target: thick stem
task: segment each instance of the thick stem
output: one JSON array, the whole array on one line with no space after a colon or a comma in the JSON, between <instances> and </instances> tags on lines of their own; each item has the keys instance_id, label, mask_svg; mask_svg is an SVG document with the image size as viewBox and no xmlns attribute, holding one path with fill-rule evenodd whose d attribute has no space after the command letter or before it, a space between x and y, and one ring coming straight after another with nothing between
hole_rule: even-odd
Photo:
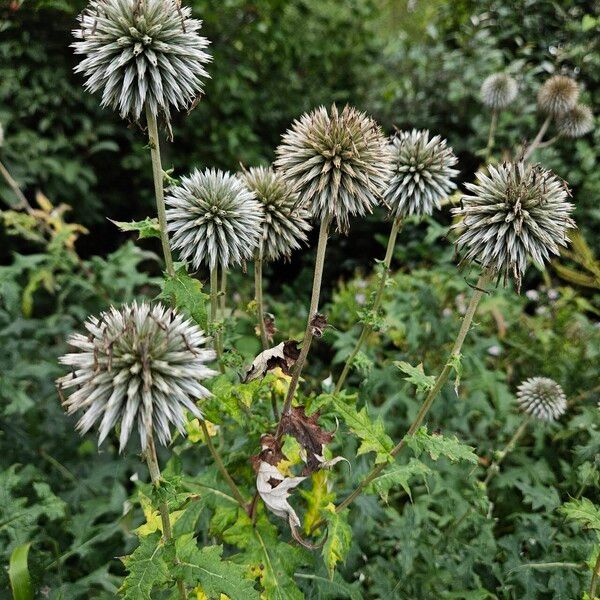
<instances>
[{"instance_id":1,"label":"thick stem","mask_svg":"<svg viewBox=\"0 0 600 600\"><path fill-rule=\"evenodd\" d=\"M389 237L386 252L383 263L384 267L371 311L374 317L378 314L389 273L397 236L401 228L402 222L402 218L398 217L394 220ZM346 361L344 367L336 385L334 393L339 393L350 371L353 362L365 341L371 333L373 329L372 325L365 323L355 346Z\"/></svg>"},{"instance_id":2,"label":"thick stem","mask_svg":"<svg viewBox=\"0 0 600 600\"><path fill-rule=\"evenodd\" d=\"M485 292L484 288L491 280L491 275L485 271L479 278L451 352L444 367L424 401L417 415L405 435L390 453L394 458L399 453L406 443L406 439L418 430L436 398L447 381L453 368L453 363L460 354L464 341L472 323L478 305ZM336 512L340 512L346 508L386 467L386 462L374 467L369 474L346 499L336 507Z\"/></svg>"},{"instance_id":3,"label":"thick stem","mask_svg":"<svg viewBox=\"0 0 600 600\"><path fill-rule=\"evenodd\" d=\"M160 153L158 130L156 116L148 106L146 106L146 114L148 130L149 142L151 153L154 187L161 240L162 248L165 261L166 270L169 276L174 276L174 271L172 257L168 237L164 195L164 181Z\"/></svg>"},{"instance_id":4,"label":"thick stem","mask_svg":"<svg viewBox=\"0 0 600 600\"><path fill-rule=\"evenodd\" d=\"M222 358L222 352L220 332L215 329L215 325L217 321L218 301L219 282L218 281L218 267L216 264L210 271L210 318L213 329L213 346L217 356L217 358L221 372L223 372L223 368L221 360Z\"/></svg>"},{"instance_id":5,"label":"thick stem","mask_svg":"<svg viewBox=\"0 0 600 600\"><path fill-rule=\"evenodd\" d=\"M491 156L494 144L498 118L498 112L495 108L492 112L488 139L485 152L485 158L486 162L489 161L490 156Z\"/></svg>"},{"instance_id":6,"label":"thick stem","mask_svg":"<svg viewBox=\"0 0 600 600\"><path fill-rule=\"evenodd\" d=\"M552 117L548 116L543 123L535 138L525 151L523 155L523 161L527 161L531 155L539 146L542 141L545 134L550 124Z\"/></svg>"},{"instance_id":7,"label":"thick stem","mask_svg":"<svg viewBox=\"0 0 600 600\"><path fill-rule=\"evenodd\" d=\"M19 200L19 205L10 208L24 208L30 215L33 211L33 210L27 199L21 190L17 182L13 179L11 175L2 162L0 162L0 172L13 192Z\"/></svg>"},{"instance_id":8,"label":"thick stem","mask_svg":"<svg viewBox=\"0 0 600 600\"><path fill-rule=\"evenodd\" d=\"M596 595L596 591L598 583L600 579L600 554L599 552L593 569L590 587L590 591L589 595L591 600L596 600L597 596Z\"/></svg>"},{"instance_id":9,"label":"thick stem","mask_svg":"<svg viewBox=\"0 0 600 600\"><path fill-rule=\"evenodd\" d=\"M244 510L248 510L248 505L244 499L233 479L229 473L219 453L212 442L211 438L204 420L201 420L201 426L207 446L218 468L232 492L233 496Z\"/></svg>"},{"instance_id":10,"label":"thick stem","mask_svg":"<svg viewBox=\"0 0 600 600\"><path fill-rule=\"evenodd\" d=\"M219 293L219 303L221 315L221 319L225 320L226 302L227 280L228 270L222 267L221 275L221 279Z\"/></svg>"},{"instance_id":11,"label":"thick stem","mask_svg":"<svg viewBox=\"0 0 600 600\"><path fill-rule=\"evenodd\" d=\"M486 486L498 471L499 467L506 457L514 448L519 440L525 432L531 420L531 417L527 417L522 422L504 448L498 455L495 461L489 466L484 483Z\"/></svg>"},{"instance_id":12,"label":"thick stem","mask_svg":"<svg viewBox=\"0 0 600 600\"><path fill-rule=\"evenodd\" d=\"M152 435L148 435L147 439L146 458L147 463L152 484L154 488L158 488L160 484L161 475L154 442ZM168 507L166 502L159 503L159 510L162 524L163 538L165 542L172 540L172 532ZM177 578L177 586L181 600L187 600L187 595L183 581Z\"/></svg>"},{"instance_id":13,"label":"thick stem","mask_svg":"<svg viewBox=\"0 0 600 600\"><path fill-rule=\"evenodd\" d=\"M263 268L263 245L261 241L258 256L254 263L255 293L255 299L257 307L258 322L262 346L263 350L268 349L268 338L265 325L264 318L263 287L262 266Z\"/></svg>"},{"instance_id":14,"label":"thick stem","mask_svg":"<svg viewBox=\"0 0 600 600\"><path fill-rule=\"evenodd\" d=\"M282 411L282 416L290 412L292 402L305 361L309 351L313 336L312 329L312 321L318 310L321 286L327 242L329 226L331 222L331 218L327 217L321 221L316 257L311 300L307 321L307 324L304 336L300 355L295 365ZM281 422L276 433L279 435Z\"/></svg>"}]
</instances>

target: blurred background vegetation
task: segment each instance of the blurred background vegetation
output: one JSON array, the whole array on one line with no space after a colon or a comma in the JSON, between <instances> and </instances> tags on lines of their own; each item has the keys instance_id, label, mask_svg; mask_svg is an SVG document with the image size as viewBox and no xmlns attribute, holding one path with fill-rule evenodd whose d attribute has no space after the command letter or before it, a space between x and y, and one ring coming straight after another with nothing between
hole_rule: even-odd
<instances>
[{"instance_id":1,"label":"blurred background vegetation","mask_svg":"<svg viewBox=\"0 0 600 600\"><path fill-rule=\"evenodd\" d=\"M138 462L134 455L117 462L112 446L98 453L92 438L80 439L62 413L53 384L66 335L92 313L142 294L157 294L160 269L152 239L138 247L106 219L135 220L154 213L149 157L140 128L126 124L83 90L69 43L83 0L6 0L0 4L0 120L6 133L0 159L20 186L35 213L3 212L0 242L0 558L7 558L16 545L32 541L32 574L52 598L112 597L123 569L113 557L124 554L134 541L127 533L132 515L123 513ZM316 105L348 102L374 115L388 133L397 128L427 128L447 138L459 157L460 182L471 181L483 161L490 117L477 98L481 82L492 72L506 69L518 79L521 95L512 107L501 114L496 150L497 160L537 132L536 89L550 73L565 72L579 79L583 100L597 112L600 105L600 3L592 1L500 0L190 0L195 15L203 19L213 58L205 95L193 112L174 118L174 142L164 144L164 165L178 176L198 165L232 169L271 161L277 141L293 119ZM465 367L474 379L466 391L473 404L451 413L443 402L434 416L470 443L510 437L511 391L520 377L542 374L557 378L570 396L582 396L589 405L576 413L565 432L553 432L554 449L532 464L522 458L522 480L499 479L499 503L511 519L508 530L495 537L487 520L477 543L464 553L473 530L447 543L444 568L426 564L427 550L446 540L445 525L430 519L439 507L469 500L446 494L462 485L458 480L419 503L381 508L369 499L360 504L363 534L344 575L351 581L362 568L362 593L370 597L396 598L395 582L410 576L405 598L483 598L496 596L460 594L460 590L498 589L502 598L576 598L585 578L579 571L549 572L518 569L527 557L583 562L588 550L559 535L559 546L531 547L530 539L544 540L547 533L544 514L581 489L597 488L600 445L594 393L599 355L600 221L599 129L579 140L562 140L538 152L537 158L571 185L582 240L567 261L545 273L530 268L525 289L541 290L541 301L500 293L467 351L480 356ZM398 391L402 379L389 364L390 360L432 361L436 349L450 340L457 322L442 318L444 309L454 310L469 288L452 263L452 252L443 227L450 221L447 209L435 219L408 225L397 246L398 292L385 306L391 320L390 342L369 349L366 356L388 365L377 370L367 359L358 380L371 407L386 417L390 434L400 434L415 400ZM353 343L352 325L373 259L381 254L389 226L379 214L353 225L350 235L332 239L326 271L328 309L337 329L318 350L311 368L323 378ZM286 265L274 265L269 272L271 302L281 331L299 333L303 320L294 303L307 295L313 254L308 249ZM250 322L230 339L250 355L257 347ZM19 198L0 177L0 201L3 209L17 208ZM487 555L503 557L502 566L475 567ZM239 306L251 299L250 288L240 284ZM545 432L536 432L532 445L540 448ZM555 486L544 500L543 486Z\"/></svg>"}]
</instances>

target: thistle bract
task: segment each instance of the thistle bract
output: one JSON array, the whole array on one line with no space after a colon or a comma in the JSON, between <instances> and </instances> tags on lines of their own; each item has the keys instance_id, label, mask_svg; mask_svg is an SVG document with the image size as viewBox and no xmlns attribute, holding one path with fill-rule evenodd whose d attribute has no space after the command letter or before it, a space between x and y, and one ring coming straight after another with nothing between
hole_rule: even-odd
<instances>
[{"instance_id":1,"label":"thistle bract","mask_svg":"<svg viewBox=\"0 0 600 600\"><path fill-rule=\"evenodd\" d=\"M206 338L198 326L174 310L160 304L134 303L118 309L113 307L98 317L91 317L85 322L86 334L74 333L67 341L76 351L60 357L60 363L73 369L71 373L58 379L57 383L64 406L69 414L83 409L84 413L76 425L82 435L99 422L99 445L114 427L119 426L120 451L124 450L134 426L138 431L142 448L146 449L147 439L151 435L164 445L171 440L171 425L185 433L185 410L202 419L195 400L208 396L209 392L200 382L217 374L204 364L216 358L214 351L205 348ZM67 399L63 397L62 390L77 388Z\"/></svg>"},{"instance_id":2,"label":"thistle bract","mask_svg":"<svg viewBox=\"0 0 600 600\"><path fill-rule=\"evenodd\" d=\"M588 106L581 104L577 104L574 108L563 114L557 119L557 127L560 134L566 137L573 138L581 137L591 131L594 125L594 120L592 112Z\"/></svg>"},{"instance_id":3,"label":"thistle bract","mask_svg":"<svg viewBox=\"0 0 600 600\"><path fill-rule=\"evenodd\" d=\"M529 257L542 266L552 255L558 255L560 247L568 245L567 230L576 227L570 216L574 208L568 200L569 191L565 183L549 171L538 165L533 166L520 162L490 166L488 174L479 173L477 184L465 184L471 195L462 196L461 208L456 208L451 211L462 219L452 228L460 233L456 243L458 251L463 253L463 261L474 261L493 273L503 275L505 282L512 274L519 289Z\"/></svg>"},{"instance_id":4,"label":"thistle bract","mask_svg":"<svg viewBox=\"0 0 600 600\"><path fill-rule=\"evenodd\" d=\"M218 263L224 268L251 259L258 245L262 231L263 213L262 207L240 178L230 173L212 169L201 171L195 170L188 176L181 179L180 185L170 188L166 197L168 229L172 234L171 239L172 248L178 251L181 258L190 261L195 268L199 268L203 262L213 269Z\"/></svg>"},{"instance_id":5,"label":"thistle bract","mask_svg":"<svg viewBox=\"0 0 600 600\"><path fill-rule=\"evenodd\" d=\"M78 41L73 44L76 53L86 56L74 70L86 76L85 88L91 92L102 92L102 106L109 106L120 113L121 117L138 120L146 105L154 115L162 113L168 123L170 119L170 107L178 110L189 107L202 92L204 79L209 76L203 65L210 61L210 56L204 51L209 44L208 40L200 35L201 21L191 18L191 8L180 7L178 0L93 0L79 17L80 27L72 33Z\"/></svg>"},{"instance_id":6,"label":"thistle bract","mask_svg":"<svg viewBox=\"0 0 600 600\"><path fill-rule=\"evenodd\" d=\"M566 397L560 385L552 379L543 377L534 377L523 381L519 386L517 392L517 399L522 409L525 413L546 421L552 421L557 419L566 412L567 406Z\"/></svg>"},{"instance_id":7,"label":"thistle bract","mask_svg":"<svg viewBox=\"0 0 600 600\"><path fill-rule=\"evenodd\" d=\"M574 108L577 102L579 95L579 87L576 81L569 77L561 75L555 75L547 80L541 87L538 93L537 100L540 111L548 115L554 116L558 116Z\"/></svg>"},{"instance_id":8,"label":"thistle bract","mask_svg":"<svg viewBox=\"0 0 600 600\"><path fill-rule=\"evenodd\" d=\"M298 196L280 173L276 172L271 168L261 167L253 167L244 172L242 176L248 189L255 194L256 199L262 204L264 211L264 218L262 229L263 256L265 260L274 261L284 257L289 257L293 250L299 249L307 240L306 232L310 230L308 211L298 205Z\"/></svg>"},{"instance_id":9,"label":"thistle bract","mask_svg":"<svg viewBox=\"0 0 600 600\"><path fill-rule=\"evenodd\" d=\"M456 157L440 136L430 136L428 131L401 131L392 138L393 172L383 199L393 215L403 217L411 215L431 215L435 208L440 209L440 200L446 197L456 186L451 179L459 173L453 166L458 162Z\"/></svg>"},{"instance_id":10,"label":"thistle bract","mask_svg":"<svg viewBox=\"0 0 600 600\"><path fill-rule=\"evenodd\" d=\"M350 215L366 215L379 202L390 176L391 156L389 145L377 123L365 114L349 106L340 111L333 105L328 113L324 106L301 116L283 136L281 145L277 148L275 166L298 194L301 202L309 211L312 216L320 220L333 219L341 230L347 230Z\"/></svg>"},{"instance_id":11,"label":"thistle bract","mask_svg":"<svg viewBox=\"0 0 600 600\"><path fill-rule=\"evenodd\" d=\"M481 87L480 93L483 104L488 107L495 110L500 110L505 108L513 102L517 95L518 91L518 87L514 78L505 73L494 73L485 79Z\"/></svg>"}]
</instances>

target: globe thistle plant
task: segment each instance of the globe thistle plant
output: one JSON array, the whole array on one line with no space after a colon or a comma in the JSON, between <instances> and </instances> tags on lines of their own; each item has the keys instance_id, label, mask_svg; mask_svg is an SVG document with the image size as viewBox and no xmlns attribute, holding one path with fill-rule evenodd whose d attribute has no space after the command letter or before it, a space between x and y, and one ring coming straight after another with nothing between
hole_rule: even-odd
<instances>
[{"instance_id":1,"label":"globe thistle plant","mask_svg":"<svg viewBox=\"0 0 600 600\"><path fill-rule=\"evenodd\" d=\"M480 92L481 99L484 105L493 110L502 110L509 106L516 98L518 91L518 85L514 78L508 74L500 72L489 75L484 81L481 87Z\"/></svg>"},{"instance_id":2,"label":"globe thistle plant","mask_svg":"<svg viewBox=\"0 0 600 600\"><path fill-rule=\"evenodd\" d=\"M384 201L390 208L391 214L396 217L404 217L412 215L431 215L435 208L440 209L440 200L446 197L456 186L452 179L460 172L452 167L458 162L451 148L447 147L446 141L438 135L430 137L429 131L411 131L401 131L392 138L393 164L393 172L384 195Z\"/></svg>"},{"instance_id":3,"label":"globe thistle plant","mask_svg":"<svg viewBox=\"0 0 600 600\"><path fill-rule=\"evenodd\" d=\"M312 216L322 221L334 219L339 230L347 230L350 215L366 215L378 203L389 179L392 158L389 146L380 128L372 118L354 108L347 106L340 111L334 104L328 112L323 106L301 116L283 136L281 145L277 148L275 166L299 195L301 203L308 209Z\"/></svg>"},{"instance_id":4,"label":"globe thistle plant","mask_svg":"<svg viewBox=\"0 0 600 600\"><path fill-rule=\"evenodd\" d=\"M289 257L293 251L301 248L301 244L307 241L307 233L310 229L308 212L303 208L298 206L298 196L282 175L271 168L261 167L254 167L249 169L242 174L243 180L250 191L254 193L255 197L262 205L264 212L264 217L261 242L263 246L262 255L264 260L273 261Z\"/></svg>"},{"instance_id":5,"label":"globe thistle plant","mask_svg":"<svg viewBox=\"0 0 600 600\"><path fill-rule=\"evenodd\" d=\"M557 120L557 127L560 135L570 138L578 138L583 136L591 131L594 125L594 118L591 110L588 106L581 104L577 104L574 108L559 116Z\"/></svg>"},{"instance_id":6,"label":"globe thistle plant","mask_svg":"<svg viewBox=\"0 0 600 600\"><path fill-rule=\"evenodd\" d=\"M544 377L533 377L522 382L517 389L517 399L523 411L527 414L539 419L549 421L553 421L557 419L566 412L567 406L566 396L560 385L552 379Z\"/></svg>"},{"instance_id":7,"label":"globe thistle plant","mask_svg":"<svg viewBox=\"0 0 600 600\"><path fill-rule=\"evenodd\" d=\"M541 87L538 92L537 101L539 110L546 115L555 117L563 114L574 108L577 102L579 95L579 87L577 83L573 78L561 75L555 75L548 79Z\"/></svg>"},{"instance_id":8,"label":"globe thistle plant","mask_svg":"<svg viewBox=\"0 0 600 600\"><path fill-rule=\"evenodd\" d=\"M463 261L474 261L494 275L503 276L505 282L512 274L519 289L529 257L541 265L559 252L559 247L568 245L567 231L576 226L570 215L575 207L568 201L569 191L565 183L549 171L538 165L533 166L520 162L490 166L488 174L480 173L477 183L466 186L471 194L462 197L461 207L453 209L453 213L462 219L452 228L460 233L456 243L458 251L463 253Z\"/></svg>"},{"instance_id":9,"label":"globe thistle plant","mask_svg":"<svg viewBox=\"0 0 600 600\"><path fill-rule=\"evenodd\" d=\"M217 265L226 268L252 258L261 236L263 219L263 209L261 204L240 178L230 173L212 169L202 171L194 170L190 175L182 178L180 184L169 189L166 197L168 230L172 235L172 248L178 250L181 258L190 261L195 269L206 263L212 271Z\"/></svg>"},{"instance_id":10,"label":"globe thistle plant","mask_svg":"<svg viewBox=\"0 0 600 600\"><path fill-rule=\"evenodd\" d=\"M59 361L73 371L57 380L59 391L76 388L67 399L63 397L63 404L69 414L84 410L76 428L83 434L99 423L99 445L114 427L119 427L120 452L124 449L134 428L138 431L142 448L145 449L149 439L155 439L166 445L171 439L171 425L184 433L186 411L199 418L203 415L194 401L210 395L201 382L216 374L204 364L214 359L214 351L205 348L206 337L200 328L175 310L159 304L133 303L120 309L112 308L98 317L90 317L85 324L86 334L74 333L67 342L76 350L61 357Z\"/></svg>"},{"instance_id":11,"label":"globe thistle plant","mask_svg":"<svg viewBox=\"0 0 600 600\"><path fill-rule=\"evenodd\" d=\"M102 92L102 105L111 107L123 117L138 121L145 106L154 116L162 112L168 124L170 118L170 108L178 110L190 107L203 90L203 80L209 76L204 67L211 57L204 51L210 42L200 35L201 21L191 18L191 8L179 6L179 0L93 0L79 17L80 27L72 32L77 40L73 45L76 53L85 57L74 70L86 76L85 88L91 92Z\"/></svg>"}]
</instances>

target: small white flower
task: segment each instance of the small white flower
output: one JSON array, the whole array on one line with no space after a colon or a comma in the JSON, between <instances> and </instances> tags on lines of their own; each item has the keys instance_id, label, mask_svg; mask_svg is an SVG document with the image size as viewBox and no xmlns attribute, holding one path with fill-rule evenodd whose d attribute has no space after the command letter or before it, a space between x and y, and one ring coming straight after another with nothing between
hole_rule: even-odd
<instances>
[{"instance_id":1,"label":"small white flower","mask_svg":"<svg viewBox=\"0 0 600 600\"><path fill-rule=\"evenodd\" d=\"M566 397L560 385L550 378L542 377L534 377L526 380L519 385L517 393L517 399L523 411L528 414L540 419L548 421L552 421L557 419L566 412L567 406Z\"/></svg>"}]
</instances>

